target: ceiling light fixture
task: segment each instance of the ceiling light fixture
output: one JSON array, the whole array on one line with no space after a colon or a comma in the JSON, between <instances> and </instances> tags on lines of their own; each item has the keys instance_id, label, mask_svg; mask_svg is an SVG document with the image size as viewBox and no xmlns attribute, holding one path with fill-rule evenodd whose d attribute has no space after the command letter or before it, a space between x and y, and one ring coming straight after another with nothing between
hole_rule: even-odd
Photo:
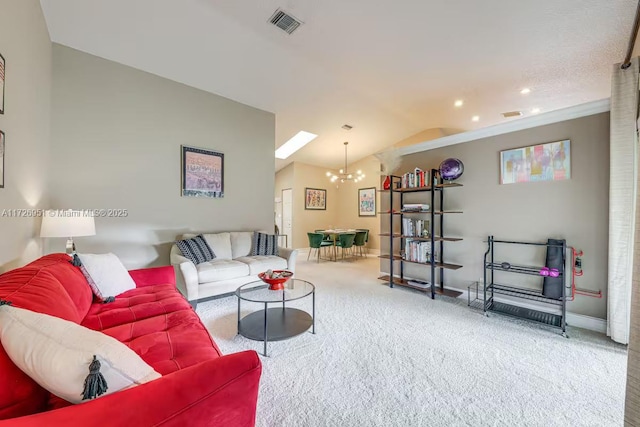
<instances>
[{"instance_id":1,"label":"ceiling light fixture","mask_svg":"<svg viewBox=\"0 0 640 427\"><path fill-rule=\"evenodd\" d=\"M532 114L536 114L540 113L541 109L539 108L533 108L531 111Z\"/></svg>"},{"instance_id":2,"label":"ceiling light fixture","mask_svg":"<svg viewBox=\"0 0 640 427\"><path fill-rule=\"evenodd\" d=\"M478 122L480 118L480 117L476 115L477 116L473 116L472 119L473 122Z\"/></svg>"},{"instance_id":3,"label":"ceiling light fixture","mask_svg":"<svg viewBox=\"0 0 640 427\"><path fill-rule=\"evenodd\" d=\"M454 106L457 107L462 107L464 103L464 101L462 100L457 100L454 102Z\"/></svg>"},{"instance_id":4,"label":"ceiling light fixture","mask_svg":"<svg viewBox=\"0 0 640 427\"><path fill-rule=\"evenodd\" d=\"M531 91L531 89L527 88L523 88L520 92L521 94L526 95L530 93Z\"/></svg>"},{"instance_id":5,"label":"ceiling light fixture","mask_svg":"<svg viewBox=\"0 0 640 427\"><path fill-rule=\"evenodd\" d=\"M365 176L360 169L357 171L355 176L349 173L347 167L347 150L348 142L344 142L345 150L345 164L344 169L340 169L338 174L334 174L331 172L327 172L325 176L330 177L330 181L333 183L339 180L343 183L343 182L353 180L351 181L357 182L361 181Z\"/></svg>"},{"instance_id":6,"label":"ceiling light fixture","mask_svg":"<svg viewBox=\"0 0 640 427\"><path fill-rule=\"evenodd\" d=\"M318 136L309 132L304 131L300 131L293 137L286 142L275 151L275 157L279 159L285 159L303 147Z\"/></svg>"}]
</instances>

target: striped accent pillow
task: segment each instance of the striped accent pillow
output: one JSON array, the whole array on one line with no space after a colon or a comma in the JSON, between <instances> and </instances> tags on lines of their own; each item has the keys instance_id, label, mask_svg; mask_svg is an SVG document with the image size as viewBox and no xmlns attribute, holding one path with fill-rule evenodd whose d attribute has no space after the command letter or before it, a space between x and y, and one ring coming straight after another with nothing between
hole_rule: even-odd
<instances>
[{"instance_id":1,"label":"striped accent pillow","mask_svg":"<svg viewBox=\"0 0 640 427\"><path fill-rule=\"evenodd\" d=\"M263 233L254 232L252 249L252 256L261 255L278 255L278 244L276 235L271 235Z\"/></svg>"},{"instance_id":2,"label":"striped accent pillow","mask_svg":"<svg viewBox=\"0 0 640 427\"><path fill-rule=\"evenodd\" d=\"M217 257L202 235L198 235L190 239L181 240L175 242L183 255L197 265L211 260Z\"/></svg>"}]
</instances>

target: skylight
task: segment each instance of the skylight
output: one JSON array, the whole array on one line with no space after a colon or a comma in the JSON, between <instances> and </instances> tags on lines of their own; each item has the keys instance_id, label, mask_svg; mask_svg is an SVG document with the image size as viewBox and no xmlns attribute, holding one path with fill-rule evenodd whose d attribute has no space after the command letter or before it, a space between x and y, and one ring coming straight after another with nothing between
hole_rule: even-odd
<instances>
[{"instance_id":1,"label":"skylight","mask_svg":"<svg viewBox=\"0 0 640 427\"><path fill-rule=\"evenodd\" d=\"M308 143L317 137L317 135L309 132L303 131L299 131L296 135L286 142L275 151L275 157L279 159L285 159L303 147Z\"/></svg>"}]
</instances>

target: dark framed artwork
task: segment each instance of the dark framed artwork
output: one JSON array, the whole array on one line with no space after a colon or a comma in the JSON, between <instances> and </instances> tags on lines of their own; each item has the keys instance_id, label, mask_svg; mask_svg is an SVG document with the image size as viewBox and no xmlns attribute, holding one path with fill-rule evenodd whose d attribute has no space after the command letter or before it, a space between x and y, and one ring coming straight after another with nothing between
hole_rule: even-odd
<instances>
[{"instance_id":1,"label":"dark framed artwork","mask_svg":"<svg viewBox=\"0 0 640 427\"><path fill-rule=\"evenodd\" d=\"M363 217L370 216L376 217L376 187L371 187L369 188L362 188L358 190L358 196L359 216Z\"/></svg>"},{"instance_id":2,"label":"dark framed artwork","mask_svg":"<svg viewBox=\"0 0 640 427\"><path fill-rule=\"evenodd\" d=\"M305 188L305 210L326 210L326 189Z\"/></svg>"},{"instance_id":3,"label":"dark framed artwork","mask_svg":"<svg viewBox=\"0 0 640 427\"><path fill-rule=\"evenodd\" d=\"M190 147L182 145L181 148L181 166L182 196L191 197L220 198L224 197L224 154L222 153L201 148Z\"/></svg>"},{"instance_id":4,"label":"dark framed artwork","mask_svg":"<svg viewBox=\"0 0 640 427\"><path fill-rule=\"evenodd\" d=\"M5 66L5 60L1 53L0 55L0 114L4 114L5 107L4 106L5 79L6 74L5 71L6 67Z\"/></svg>"},{"instance_id":5,"label":"dark framed artwork","mask_svg":"<svg viewBox=\"0 0 640 427\"><path fill-rule=\"evenodd\" d=\"M4 163L5 151L5 134L4 132L0 130L0 188L4 188L4 169L5 161Z\"/></svg>"}]
</instances>

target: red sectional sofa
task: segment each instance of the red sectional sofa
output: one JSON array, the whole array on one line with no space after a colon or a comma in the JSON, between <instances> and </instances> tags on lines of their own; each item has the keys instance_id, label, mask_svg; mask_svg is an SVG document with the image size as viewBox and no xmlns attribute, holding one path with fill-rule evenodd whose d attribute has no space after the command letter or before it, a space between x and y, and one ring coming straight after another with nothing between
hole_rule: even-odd
<instances>
[{"instance_id":1,"label":"red sectional sofa","mask_svg":"<svg viewBox=\"0 0 640 427\"><path fill-rule=\"evenodd\" d=\"M0 275L0 299L11 301L14 306L59 317L107 334L126 344L163 376L157 380L77 405L72 405L46 391L14 365L0 346L0 427L45 426L223 426L254 426L261 363L254 350L223 356L188 301L176 290L173 266L129 271L137 287L118 296L115 302L105 304L94 302L91 290L80 270L71 264L66 254L50 254L23 267Z\"/></svg>"}]
</instances>

